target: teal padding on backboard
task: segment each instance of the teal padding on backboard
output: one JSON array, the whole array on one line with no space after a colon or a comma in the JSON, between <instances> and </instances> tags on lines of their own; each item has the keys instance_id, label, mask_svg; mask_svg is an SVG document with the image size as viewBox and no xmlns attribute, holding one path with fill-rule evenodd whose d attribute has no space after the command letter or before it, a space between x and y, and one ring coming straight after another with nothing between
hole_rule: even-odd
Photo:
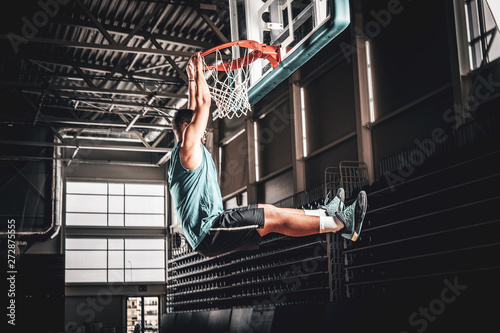
<instances>
[{"instance_id":1,"label":"teal padding on backboard","mask_svg":"<svg viewBox=\"0 0 500 333\"><path fill-rule=\"evenodd\" d=\"M274 69L264 77L253 87L249 91L249 99L250 105L254 105L274 88L308 61L312 57L316 54L325 46L347 28L350 23L350 17L349 0L333 0L334 6L331 7L333 19L329 20L315 31L310 38L302 44L289 56L285 59Z\"/></svg>"}]
</instances>

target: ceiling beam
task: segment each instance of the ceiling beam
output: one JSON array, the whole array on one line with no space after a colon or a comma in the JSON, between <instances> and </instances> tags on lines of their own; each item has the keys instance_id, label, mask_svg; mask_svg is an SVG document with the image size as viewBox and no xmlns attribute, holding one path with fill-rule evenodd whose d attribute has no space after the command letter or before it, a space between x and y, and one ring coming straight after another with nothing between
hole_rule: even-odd
<instances>
[{"instance_id":1,"label":"ceiling beam","mask_svg":"<svg viewBox=\"0 0 500 333\"><path fill-rule=\"evenodd\" d=\"M170 56L164 56L167 61L171 66L186 83L188 83L188 78L186 74L184 72L175 62ZM156 39L152 38L151 37L151 41L155 47L159 49L163 49L163 48Z\"/></svg>"},{"instance_id":2,"label":"ceiling beam","mask_svg":"<svg viewBox=\"0 0 500 333\"><path fill-rule=\"evenodd\" d=\"M86 121L73 119L63 118L50 117L45 117L38 120L37 125L43 125L54 126L58 124L63 125L75 127L94 128L121 128L125 129L127 126L127 124L120 122ZM134 125L135 130L136 129L162 131L168 131L172 130L172 126L155 124L149 123L145 124L136 122ZM2 120L0 124L17 125L31 125L33 124L30 122L10 121Z\"/></svg>"},{"instance_id":3,"label":"ceiling beam","mask_svg":"<svg viewBox=\"0 0 500 333\"><path fill-rule=\"evenodd\" d=\"M160 42L164 42L178 46L185 47L190 47L202 50L211 48L215 46L215 44L207 42L186 38L176 36L172 36L159 33L157 33L147 34L149 33L138 31L135 36L137 38L148 39L151 37L155 39ZM94 26L93 26L87 22L64 17L57 20L57 23L64 25L80 28L88 30L99 30ZM101 24L110 34L122 36L126 36L130 34L130 30L128 29L115 26L111 25Z\"/></svg>"},{"instance_id":4,"label":"ceiling beam","mask_svg":"<svg viewBox=\"0 0 500 333\"><path fill-rule=\"evenodd\" d=\"M73 107L69 106L57 105L47 105L47 104L43 106L48 109L64 109L69 111L86 112L93 113L106 114L121 115L119 114L134 116L141 110L139 109L121 109L113 108L112 110L108 110L101 108L91 108L91 106L87 107L78 106L78 108ZM151 118L158 116L150 113ZM156 108L158 107L153 107Z\"/></svg>"},{"instance_id":5,"label":"ceiling beam","mask_svg":"<svg viewBox=\"0 0 500 333\"><path fill-rule=\"evenodd\" d=\"M109 74L107 74L105 79L99 84L99 88L103 87L115 74L121 70L124 70L125 65L128 63L128 67L127 72L131 70L136 62L139 58L140 54L133 55L128 55L122 58ZM121 45L125 46L141 29L164 5L160 4L156 4L152 12L148 14L143 18L125 38L120 44ZM156 30L159 24L164 18L167 12L166 8L156 21L156 22L152 28L152 31ZM142 48L149 45L149 40L145 39L140 43L139 47ZM141 90L141 85L136 83L134 84ZM130 63L127 62L131 59Z\"/></svg>"},{"instance_id":6,"label":"ceiling beam","mask_svg":"<svg viewBox=\"0 0 500 333\"><path fill-rule=\"evenodd\" d=\"M81 1L82 0L74 0L78 6L82 9L85 14L106 39L107 40L112 44L117 44L117 43L110 34L107 30L97 19L91 12Z\"/></svg>"},{"instance_id":7,"label":"ceiling beam","mask_svg":"<svg viewBox=\"0 0 500 333\"><path fill-rule=\"evenodd\" d=\"M161 9L165 7L165 5L161 3L155 5L155 6L151 12L142 17L142 19L139 23L135 25L133 29L124 40L120 42L121 45L125 45L141 30L143 26L151 20L160 10ZM161 17L155 24L152 30L155 30L160 22L162 21ZM166 11L164 11L162 15L165 15Z\"/></svg>"},{"instance_id":8,"label":"ceiling beam","mask_svg":"<svg viewBox=\"0 0 500 333\"><path fill-rule=\"evenodd\" d=\"M151 106L146 103L134 103L124 100L115 100L117 99L109 100L102 100L89 98L85 98L80 96L73 95L68 97L74 100L85 103L88 103L93 104L91 103L110 105L119 105L137 108L140 109L147 107L153 107L158 109L162 111L169 111L175 108L170 107L165 107L157 106L153 105Z\"/></svg>"},{"instance_id":9,"label":"ceiling beam","mask_svg":"<svg viewBox=\"0 0 500 333\"><path fill-rule=\"evenodd\" d=\"M118 89L105 89L86 87L55 85L47 85L34 83L5 81L0 81L0 86L6 86L21 87L23 91L30 92L43 92L44 89L50 89L59 91L61 96L65 96L62 92L68 91L69 92L89 93L100 94L112 94L130 96L150 97L153 96L156 98L165 98L188 99L188 94L183 94L167 92L149 93L136 90ZM81 97L90 97L81 95Z\"/></svg>"},{"instance_id":10,"label":"ceiling beam","mask_svg":"<svg viewBox=\"0 0 500 333\"><path fill-rule=\"evenodd\" d=\"M128 72L123 69L118 71L121 75L131 75L135 79L157 80L175 84L180 84L185 85L185 83L182 79L168 76L164 75L148 73L138 72L136 73L132 71ZM52 58L42 58L35 56L30 57L31 62L35 63L42 63L44 64L72 68L71 64ZM102 73L109 73L113 71L114 66L106 66L91 64L77 63L80 68L84 70ZM110 80L118 78L116 76Z\"/></svg>"},{"instance_id":11,"label":"ceiling beam","mask_svg":"<svg viewBox=\"0 0 500 333\"><path fill-rule=\"evenodd\" d=\"M49 157L31 156L0 156L0 161L46 161L44 160L50 161L57 160L65 162L70 162L71 160L73 164L91 164L114 165L128 166L141 167L159 167L162 165L151 163L141 162L123 161L101 160L84 160L80 159L58 158Z\"/></svg>"},{"instance_id":12,"label":"ceiling beam","mask_svg":"<svg viewBox=\"0 0 500 333\"><path fill-rule=\"evenodd\" d=\"M26 70L7 70L0 71L0 74L13 74L42 77L43 76L47 78L62 78L76 82L81 82L85 80L81 76L74 74L63 73L49 72L44 72L33 70L32 71ZM165 84L170 84L174 83L174 82L170 81L162 81L158 79L141 79L137 78L138 74L135 74L135 77L121 76L115 76L111 81L126 82L137 82L144 83ZM105 76L96 74L86 74L89 79L96 80L103 80ZM182 85L182 81L176 79L175 83L178 84ZM57 64L57 65L66 67L66 65ZM37 61L32 63L37 64Z\"/></svg>"},{"instance_id":13,"label":"ceiling beam","mask_svg":"<svg viewBox=\"0 0 500 333\"><path fill-rule=\"evenodd\" d=\"M192 56L193 52L180 51L160 49L143 48L139 47L133 47L121 45L97 44L80 42L65 40L36 37L31 38L25 38L26 43L36 43L72 48L77 48L98 51L108 51L128 53L136 54L161 56L165 55L189 58ZM0 34L0 39L8 40L8 35Z\"/></svg>"},{"instance_id":14,"label":"ceiling beam","mask_svg":"<svg viewBox=\"0 0 500 333\"><path fill-rule=\"evenodd\" d=\"M29 59L27 59L24 57L22 57L22 63L26 65L28 67L34 68L35 66L34 64L29 61ZM51 90L51 94L61 101L63 100L62 98L57 91L55 91ZM40 78L47 86L49 83L48 79L44 76L42 75Z\"/></svg>"},{"instance_id":15,"label":"ceiling beam","mask_svg":"<svg viewBox=\"0 0 500 333\"><path fill-rule=\"evenodd\" d=\"M222 42L223 43L228 43L229 41L227 38L220 30L215 24L207 15L203 13L199 10L196 10L197 12L203 19L207 24L214 32L217 36Z\"/></svg>"},{"instance_id":16,"label":"ceiling beam","mask_svg":"<svg viewBox=\"0 0 500 333\"><path fill-rule=\"evenodd\" d=\"M180 5L181 6L188 7L192 7L204 9L208 9L215 10L213 9L212 9L215 4L221 6L227 7L227 0L211 0L207 1L191 0L134 0L136 1L147 2L151 2L153 3L158 2L166 4Z\"/></svg>"},{"instance_id":17,"label":"ceiling beam","mask_svg":"<svg viewBox=\"0 0 500 333\"><path fill-rule=\"evenodd\" d=\"M86 130L85 128L81 128L77 130L73 137L70 141L70 143L72 143L76 142L77 137L81 134ZM94 113L90 119L90 121L96 121L96 119L98 119L101 114L99 113ZM61 140L62 143L67 143L63 140Z\"/></svg>"},{"instance_id":18,"label":"ceiling beam","mask_svg":"<svg viewBox=\"0 0 500 333\"><path fill-rule=\"evenodd\" d=\"M90 88L96 88L96 86L93 82L83 71L79 66L79 65L75 63L71 57L65 52L61 52L63 53L63 55L71 65L76 72L80 75Z\"/></svg>"},{"instance_id":19,"label":"ceiling beam","mask_svg":"<svg viewBox=\"0 0 500 333\"><path fill-rule=\"evenodd\" d=\"M67 144L47 142L29 141L22 141L0 140L0 145L13 145L24 146L45 147L49 147L70 149L91 150L98 150L119 151L140 152L144 152L165 153L170 152L173 148L159 148L155 147L135 146L108 145L103 145Z\"/></svg>"}]
</instances>

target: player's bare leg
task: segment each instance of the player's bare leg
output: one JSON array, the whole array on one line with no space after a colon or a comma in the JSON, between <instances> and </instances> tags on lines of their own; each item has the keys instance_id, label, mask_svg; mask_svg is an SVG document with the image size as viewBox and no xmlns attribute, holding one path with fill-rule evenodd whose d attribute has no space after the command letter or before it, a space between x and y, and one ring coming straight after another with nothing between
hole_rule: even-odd
<instances>
[{"instance_id":1,"label":"player's bare leg","mask_svg":"<svg viewBox=\"0 0 500 333\"><path fill-rule=\"evenodd\" d=\"M272 205L264 204L260 204L259 207L264 209L265 221L264 228L258 230L259 234L263 236L269 233L273 232L295 237L305 236L327 232L335 232L342 231L342 236L352 241L356 241L360 234L367 207L367 199L365 191L361 191L353 204L346 208L343 203L344 194L341 188L337 193L336 197L327 205L323 206L326 212L326 216L313 214L304 210L284 208L279 208Z\"/></svg>"},{"instance_id":2,"label":"player's bare leg","mask_svg":"<svg viewBox=\"0 0 500 333\"><path fill-rule=\"evenodd\" d=\"M295 237L306 236L320 233L320 222L321 217L306 215L304 211L287 209L279 208L272 205L263 204L259 204L259 208L264 208L265 222L264 228L257 230L263 236L269 233L273 232ZM342 229L344 225L338 218L329 216L327 217L333 221L328 231L335 232Z\"/></svg>"},{"instance_id":3,"label":"player's bare leg","mask_svg":"<svg viewBox=\"0 0 500 333\"><path fill-rule=\"evenodd\" d=\"M262 204L258 206L264 209L265 221L264 228L258 230L262 236L267 234L273 232L295 237L304 236L327 232L336 232L344 228L344 224L341 219L336 216L336 213L344 209L344 197L345 199L344 189L340 188L334 198L327 204L326 201L322 209L310 210L283 208L279 208L272 205Z\"/></svg>"}]
</instances>

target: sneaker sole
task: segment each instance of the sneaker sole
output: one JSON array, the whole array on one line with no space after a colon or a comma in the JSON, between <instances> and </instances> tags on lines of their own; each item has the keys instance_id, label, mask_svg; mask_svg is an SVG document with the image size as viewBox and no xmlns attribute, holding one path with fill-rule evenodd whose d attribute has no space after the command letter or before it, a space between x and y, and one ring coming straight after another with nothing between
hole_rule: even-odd
<instances>
[{"instance_id":1,"label":"sneaker sole","mask_svg":"<svg viewBox=\"0 0 500 333\"><path fill-rule=\"evenodd\" d=\"M339 188L336 193L335 197L338 197L340 201L341 202L339 206L339 210L342 210L344 205L345 197L345 192L343 188ZM326 204L325 206L322 206L320 207L326 210ZM327 212L328 216L335 216L335 214L331 215L328 214L328 212Z\"/></svg>"},{"instance_id":2,"label":"sneaker sole","mask_svg":"<svg viewBox=\"0 0 500 333\"><path fill-rule=\"evenodd\" d=\"M353 237L350 239L355 242L358 238L361 232L362 226L367 209L367 196L365 191L361 191L358 195L356 201L357 199L356 212L355 210L356 218Z\"/></svg>"},{"instance_id":3,"label":"sneaker sole","mask_svg":"<svg viewBox=\"0 0 500 333\"><path fill-rule=\"evenodd\" d=\"M343 188L339 188L337 191L336 196L339 197L340 200L342 204L344 203L345 199L345 192Z\"/></svg>"},{"instance_id":4,"label":"sneaker sole","mask_svg":"<svg viewBox=\"0 0 500 333\"><path fill-rule=\"evenodd\" d=\"M361 232L362 227L364 218L366 214L367 206L367 197L365 191L360 191L356 199L355 218L354 227L351 234L342 234L342 238L343 237L354 242L358 239Z\"/></svg>"}]
</instances>

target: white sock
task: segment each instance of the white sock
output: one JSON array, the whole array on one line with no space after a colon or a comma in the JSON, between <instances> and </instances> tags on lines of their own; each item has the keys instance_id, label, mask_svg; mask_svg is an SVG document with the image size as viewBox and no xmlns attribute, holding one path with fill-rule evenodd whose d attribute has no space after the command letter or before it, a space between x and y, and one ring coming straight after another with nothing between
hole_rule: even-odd
<instances>
[{"instance_id":1,"label":"white sock","mask_svg":"<svg viewBox=\"0 0 500 333\"><path fill-rule=\"evenodd\" d=\"M321 209L317 209L313 210L304 210L304 211L306 215L315 216L320 216L318 217L324 216L322 217L327 216L326 211L327 210Z\"/></svg>"},{"instance_id":2,"label":"white sock","mask_svg":"<svg viewBox=\"0 0 500 333\"><path fill-rule=\"evenodd\" d=\"M320 233L333 232L335 232L336 231L338 227L334 219L334 217L330 216L320 216Z\"/></svg>"}]
</instances>

